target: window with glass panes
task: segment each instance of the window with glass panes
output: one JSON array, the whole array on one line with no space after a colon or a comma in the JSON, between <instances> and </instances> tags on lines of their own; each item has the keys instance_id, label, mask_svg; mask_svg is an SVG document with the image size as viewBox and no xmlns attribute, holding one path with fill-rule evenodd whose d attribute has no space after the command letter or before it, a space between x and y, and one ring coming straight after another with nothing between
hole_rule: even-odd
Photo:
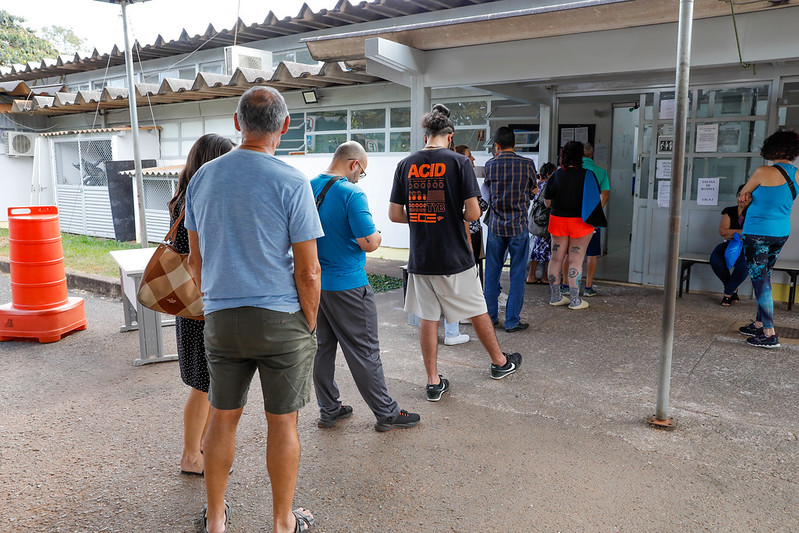
<instances>
[{"instance_id":1,"label":"window with glass panes","mask_svg":"<svg viewBox=\"0 0 799 533\"><path fill-rule=\"evenodd\" d=\"M759 153L766 134L769 86L761 83L749 86L695 88L689 92L689 114L686 134L685 168L685 190L690 194L684 199L696 202L698 185L700 178L719 178L719 205L735 201L737 188L746 181L755 169L764 163ZM673 112L675 95L673 91L656 91L647 96L644 108L645 117L642 144L642 170L657 169L660 160L671 161L674 138L673 123ZM649 198L656 198L657 188L653 186L649 192Z\"/></svg>"},{"instance_id":2,"label":"window with glass panes","mask_svg":"<svg viewBox=\"0 0 799 533\"><path fill-rule=\"evenodd\" d=\"M350 109L323 109L291 114L291 123L289 131L283 138L277 153L302 152L309 153L333 153L340 143L352 140L359 142L369 153L406 153L410 151L411 118L409 105L388 105ZM481 150L487 138L489 102L485 100L443 103L451 110L451 116L456 127L455 144L465 144L474 150Z\"/></svg>"},{"instance_id":3,"label":"window with glass panes","mask_svg":"<svg viewBox=\"0 0 799 533\"><path fill-rule=\"evenodd\" d=\"M799 78L788 78L783 83L782 92L778 107L778 127L799 132Z\"/></svg>"}]
</instances>

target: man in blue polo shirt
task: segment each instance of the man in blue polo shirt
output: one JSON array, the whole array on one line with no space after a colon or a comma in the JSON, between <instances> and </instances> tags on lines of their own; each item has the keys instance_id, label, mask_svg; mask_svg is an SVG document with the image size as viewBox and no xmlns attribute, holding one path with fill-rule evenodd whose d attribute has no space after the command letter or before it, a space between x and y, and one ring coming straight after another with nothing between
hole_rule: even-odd
<instances>
[{"instance_id":1,"label":"man in blue polo shirt","mask_svg":"<svg viewBox=\"0 0 799 533\"><path fill-rule=\"evenodd\" d=\"M272 531L305 531L315 522L312 514L305 508L292 509L300 455L300 444L297 430L298 410L310 400L320 282L316 240L323 235L308 181L299 171L273 156L291 121L285 101L277 90L267 87L252 87L240 97L233 123L243 136L239 147L201 167L187 186L185 220L190 246L189 266L202 291L205 317L204 338L210 378L209 399L211 406L204 442L204 472L208 505L201 512L203 531L227 531L231 508L225 497L229 471L234 457L236 431L254 374L258 370L268 428L266 460L272 491Z\"/></svg>"},{"instance_id":2,"label":"man in blue polo shirt","mask_svg":"<svg viewBox=\"0 0 799 533\"><path fill-rule=\"evenodd\" d=\"M387 390L381 361L377 331L377 312L373 291L365 273L366 252L374 251L381 243L380 233L376 230L368 205L366 195L356 184L365 175L368 159L364 148L353 140L339 146L328 169L311 181L325 235L317 241L319 258L322 269L321 292L317 333L318 348L314 364L314 382L320 413L318 428L333 428L340 419L352 416L352 406L342 404L334 377L337 345L341 345L346 360L361 395L376 417L375 429L382 432L414 426L420 421L419 415L400 409Z\"/></svg>"}]
</instances>

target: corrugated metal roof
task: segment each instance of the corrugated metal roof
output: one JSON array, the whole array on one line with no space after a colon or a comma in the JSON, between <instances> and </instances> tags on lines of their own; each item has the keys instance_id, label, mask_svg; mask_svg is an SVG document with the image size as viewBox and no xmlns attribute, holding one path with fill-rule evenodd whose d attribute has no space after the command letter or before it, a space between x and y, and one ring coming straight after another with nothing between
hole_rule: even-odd
<instances>
[{"instance_id":1,"label":"corrugated metal roof","mask_svg":"<svg viewBox=\"0 0 799 533\"><path fill-rule=\"evenodd\" d=\"M162 177L177 178L185 166L185 164L181 164L179 165L173 165L156 167L144 168L142 170L142 175L145 177ZM135 170L121 171L120 174L131 176L135 175Z\"/></svg>"},{"instance_id":2,"label":"corrugated metal roof","mask_svg":"<svg viewBox=\"0 0 799 533\"><path fill-rule=\"evenodd\" d=\"M381 79L355 70L350 70L339 63L326 63L320 66L288 62L281 62L274 71L267 71L239 68L231 75L199 73L194 80L166 79L160 84L136 83L136 98L139 105L150 105L239 96L252 86L265 85L281 90L301 89L374 82ZM128 90L124 88L105 87L102 91L80 91L76 93L67 93L64 86L53 87L51 92L40 92L37 86L28 86L23 82L0 83L0 95L25 96L13 100L9 113L30 113L50 116L128 107Z\"/></svg>"},{"instance_id":3,"label":"corrugated metal roof","mask_svg":"<svg viewBox=\"0 0 799 533\"><path fill-rule=\"evenodd\" d=\"M297 16L278 19L270 10L263 23L257 23L247 26L240 18L234 28L217 31L210 23L204 34L191 36L184 29L176 40L166 41L161 35L151 44L142 46L139 42L134 43L134 58L144 61L194 52L201 44L204 49L209 49L230 46L235 43L241 45L252 42L361 23L491 2L500 0L375 0L371 2L363 1L353 4L348 0L339 0L332 10L323 9L315 14L305 3ZM115 45L110 53L100 54L96 49L88 56L62 56L6 66L0 66L0 81L26 81L101 69L111 66L124 64L124 49Z\"/></svg>"},{"instance_id":4,"label":"corrugated metal roof","mask_svg":"<svg viewBox=\"0 0 799 533\"><path fill-rule=\"evenodd\" d=\"M64 136L68 135L85 134L110 133L126 131L130 131L132 127L126 127L97 128L85 129L67 130L50 132L44 132L39 134L40 136L47 137ZM160 129L157 127L148 126L150 127L139 127L140 130Z\"/></svg>"}]
</instances>

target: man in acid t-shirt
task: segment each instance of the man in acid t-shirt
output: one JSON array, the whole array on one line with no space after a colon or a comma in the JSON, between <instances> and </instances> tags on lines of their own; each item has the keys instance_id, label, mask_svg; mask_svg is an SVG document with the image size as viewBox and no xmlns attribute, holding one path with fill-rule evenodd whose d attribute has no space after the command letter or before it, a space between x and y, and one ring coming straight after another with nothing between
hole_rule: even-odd
<instances>
[{"instance_id":1,"label":"man in acid t-shirt","mask_svg":"<svg viewBox=\"0 0 799 533\"><path fill-rule=\"evenodd\" d=\"M449 381L440 375L437 368L438 324L442 311L448 323L454 323L470 317L478 337L486 348L491 359L490 375L494 379L501 379L516 371L522 362L520 353L506 354L501 351L486 306L476 266L468 244L464 221L476 220L482 214L478 202L480 193L471 163L466 157L449 150L454 132L448 108L438 104L422 120L426 144L424 148L401 161L397 167L390 199L389 214L390 221L409 224L410 236L409 276L404 311L420 316L420 341L427 377L426 393L428 401L438 401L449 388Z\"/></svg>"}]
</instances>

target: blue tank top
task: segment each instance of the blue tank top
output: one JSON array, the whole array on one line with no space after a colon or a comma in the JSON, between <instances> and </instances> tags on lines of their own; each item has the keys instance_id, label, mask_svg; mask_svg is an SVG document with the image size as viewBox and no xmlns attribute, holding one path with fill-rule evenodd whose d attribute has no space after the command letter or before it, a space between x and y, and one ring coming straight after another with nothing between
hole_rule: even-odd
<instances>
[{"instance_id":1,"label":"blue tank top","mask_svg":"<svg viewBox=\"0 0 799 533\"><path fill-rule=\"evenodd\" d=\"M777 186L758 186L752 193L752 201L748 208L743 228L743 234L776 237L782 237L790 235L791 229L791 213L793 199L787 182ZM785 170L798 189L796 178L797 168L789 164L776 163Z\"/></svg>"}]
</instances>

